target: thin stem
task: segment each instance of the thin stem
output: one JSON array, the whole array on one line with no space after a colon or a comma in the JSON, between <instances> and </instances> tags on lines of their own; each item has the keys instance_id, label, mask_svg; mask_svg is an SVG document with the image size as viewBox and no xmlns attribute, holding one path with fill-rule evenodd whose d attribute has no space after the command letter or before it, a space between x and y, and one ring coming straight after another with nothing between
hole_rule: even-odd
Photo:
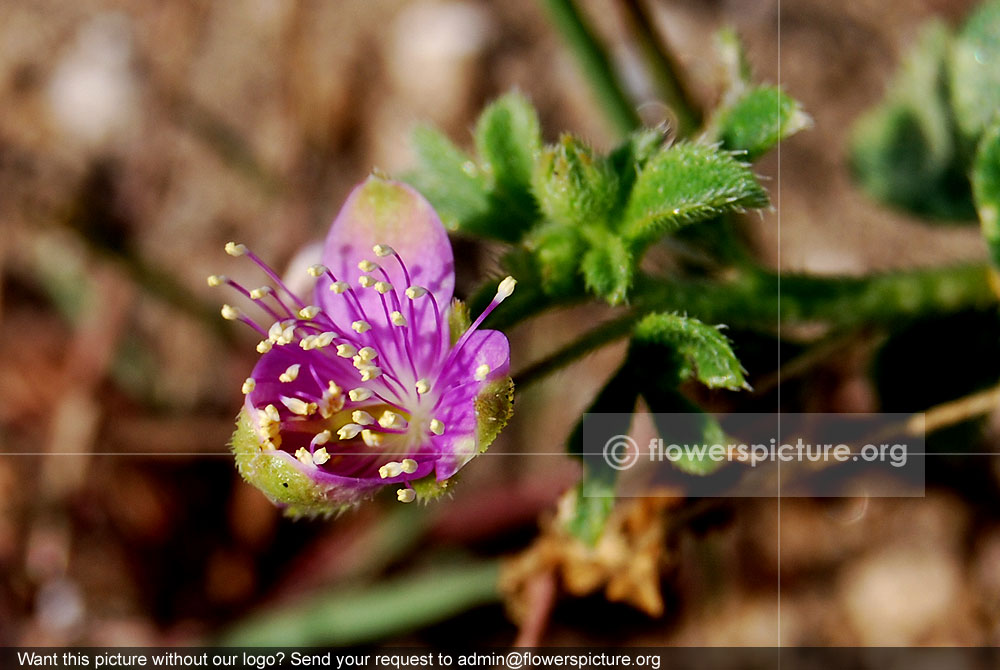
<instances>
[{"instance_id":1,"label":"thin stem","mask_svg":"<svg viewBox=\"0 0 1000 670\"><path fill-rule=\"evenodd\" d=\"M544 0L553 23L578 61L584 74L589 80L595 94L612 124L619 133L624 135L639 127L641 123L634 105L627 96L623 86L614 71L606 51L598 41L573 0Z\"/></svg>"},{"instance_id":2,"label":"thin stem","mask_svg":"<svg viewBox=\"0 0 1000 670\"><path fill-rule=\"evenodd\" d=\"M680 69L665 41L655 30L652 19L641 0L623 0L622 4L649 72L664 102L671 108L677 119L677 135L683 137L691 135L700 125L702 115L683 79L680 75Z\"/></svg>"}]
</instances>

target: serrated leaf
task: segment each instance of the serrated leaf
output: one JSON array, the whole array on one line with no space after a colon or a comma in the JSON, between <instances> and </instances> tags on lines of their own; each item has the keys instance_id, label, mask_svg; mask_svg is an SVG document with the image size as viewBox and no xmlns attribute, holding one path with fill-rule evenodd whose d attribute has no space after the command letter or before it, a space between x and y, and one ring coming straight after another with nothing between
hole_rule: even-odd
<instances>
[{"instance_id":1,"label":"serrated leaf","mask_svg":"<svg viewBox=\"0 0 1000 670\"><path fill-rule=\"evenodd\" d=\"M951 51L950 65L951 99L956 121L967 141L974 142L993 120L1000 106L1000 1L992 0L982 4L969 18L956 38Z\"/></svg>"},{"instance_id":2,"label":"serrated leaf","mask_svg":"<svg viewBox=\"0 0 1000 670\"><path fill-rule=\"evenodd\" d=\"M584 254L580 267L587 289L593 293L603 298L611 305L617 305L624 302L632 283L634 267L633 256L620 236L602 232L601 234L595 234L590 241L591 246Z\"/></svg>"},{"instance_id":3,"label":"serrated leaf","mask_svg":"<svg viewBox=\"0 0 1000 670\"><path fill-rule=\"evenodd\" d=\"M768 86L750 89L731 104L722 109L715 123L717 138L725 149L744 153L747 160L753 160L766 152L782 140L810 125L810 119L801 108L798 102L776 87Z\"/></svg>"},{"instance_id":4,"label":"serrated leaf","mask_svg":"<svg viewBox=\"0 0 1000 670\"><path fill-rule=\"evenodd\" d=\"M685 142L678 144L654 157L639 174L625 210L621 227L622 235L630 245L640 249L660 236L684 226L729 212L764 207L768 204L768 196L746 165L739 162L730 154L710 146Z\"/></svg>"},{"instance_id":5,"label":"serrated leaf","mask_svg":"<svg viewBox=\"0 0 1000 670\"><path fill-rule=\"evenodd\" d=\"M590 147L575 137L567 134L561 137L559 142L542 150L534 167L532 182L532 189L541 211L549 219L560 224L576 226L606 224L611 209L615 206L618 193L616 176L602 158L595 155Z\"/></svg>"},{"instance_id":6,"label":"serrated leaf","mask_svg":"<svg viewBox=\"0 0 1000 670\"><path fill-rule=\"evenodd\" d=\"M654 313L646 316L635 327L634 333L636 341L669 347L681 357L681 378L694 377L710 388L725 388L731 390L748 389L741 364L732 350L730 343L717 326L707 325L694 318L668 313Z\"/></svg>"},{"instance_id":7,"label":"serrated leaf","mask_svg":"<svg viewBox=\"0 0 1000 670\"><path fill-rule=\"evenodd\" d=\"M489 200L485 182L474 161L440 132L430 127L420 126L412 134L412 142L421 167L407 176L407 181L420 191L432 204L446 226L452 230L475 228L475 222L482 220L489 209ZM485 232L475 230L469 232Z\"/></svg>"},{"instance_id":8,"label":"serrated leaf","mask_svg":"<svg viewBox=\"0 0 1000 670\"><path fill-rule=\"evenodd\" d=\"M531 232L526 245L533 251L538 262L538 268L541 278L542 288L546 294L555 297L569 295L576 292L579 282L579 265L585 246L579 231L574 227L553 222L549 222L540 226Z\"/></svg>"},{"instance_id":9,"label":"serrated leaf","mask_svg":"<svg viewBox=\"0 0 1000 670\"><path fill-rule=\"evenodd\" d=\"M531 221L536 213L536 204L530 189L536 154L541 150L541 138L539 122L534 108L525 97L515 92L507 94L490 104L479 117L475 132L475 141L481 164L495 198L509 208L509 216Z\"/></svg>"},{"instance_id":10,"label":"serrated leaf","mask_svg":"<svg viewBox=\"0 0 1000 670\"><path fill-rule=\"evenodd\" d=\"M983 236L986 241L994 266L1000 269L1000 194L1000 122L995 122L984 134L980 142L973 166L972 181L974 197L979 216Z\"/></svg>"},{"instance_id":11,"label":"serrated leaf","mask_svg":"<svg viewBox=\"0 0 1000 670\"><path fill-rule=\"evenodd\" d=\"M925 27L913 49L907 54L882 103L863 115L853 127L851 137L851 164L855 177L871 197L925 216L949 219L972 219L974 215L966 169L956 143L947 90L946 62L951 44L951 36L946 26L934 21Z\"/></svg>"}]
</instances>

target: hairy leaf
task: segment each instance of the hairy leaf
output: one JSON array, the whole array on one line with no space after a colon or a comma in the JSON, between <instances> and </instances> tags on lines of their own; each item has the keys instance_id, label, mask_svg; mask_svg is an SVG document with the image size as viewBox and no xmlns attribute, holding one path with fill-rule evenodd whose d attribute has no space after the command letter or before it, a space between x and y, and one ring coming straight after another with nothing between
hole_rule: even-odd
<instances>
[{"instance_id":1,"label":"hairy leaf","mask_svg":"<svg viewBox=\"0 0 1000 670\"><path fill-rule=\"evenodd\" d=\"M727 339L720 331L719 327L707 325L694 318L668 313L654 313L646 316L635 326L635 337L637 341L665 346L677 352L681 359L680 374L682 378L694 377L710 388L724 388L732 390L748 389L742 368Z\"/></svg>"},{"instance_id":2,"label":"hairy leaf","mask_svg":"<svg viewBox=\"0 0 1000 670\"><path fill-rule=\"evenodd\" d=\"M776 87L766 86L751 89L730 105L722 109L715 123L717 139L721 141L724 148L736 152L745 152L746 160L753 160L768 151L780 141L809 126L811 121L801 108L799 103Z\"/></svg>"}]
</instances>

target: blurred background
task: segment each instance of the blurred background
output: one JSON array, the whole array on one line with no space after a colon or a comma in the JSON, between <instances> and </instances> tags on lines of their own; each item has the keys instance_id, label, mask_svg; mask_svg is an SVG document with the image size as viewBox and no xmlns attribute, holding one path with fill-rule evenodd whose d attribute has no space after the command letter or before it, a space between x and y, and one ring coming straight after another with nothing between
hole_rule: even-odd
<instances>
[{"instance_id":1,"label":"blurred background","mask_svg":"<svg viewBox=\"0 0 1000 670\"><path fill-rule=\"evenodd\" d=\"M204 282L215 271L251 281L253 270L224 256L226 241L244 242L279 269L323 235L349 189L375 167L395 176L414 165L408 136L417 123L433 123L467 147L477 113L488 100L517 87L538 107L546 140L570 130L607 149L616 139L573 60L537 1L387 0L191 2L40 1L0 3L0 610L0 645L144 645L231 641L349 644L631 644L762 645L783 644L1000 644L1000 524L995 517L998 468L993 456L952 463L930 480L923 500L781 500L747 500L693 509L678 500L641 501L620 510L613 540L596 555L574 555L548 533L561 496L578 478L577 465L559 453L574 423L620 360L624 350L612 345L518 396L515 417L489 454L467 467L453 497L424 508L397 505L388 496L331 521L288 521L237 474L226 446L255 355L252 337L217 316L223 296ZM851 184L845 149L851 122L881 97L901 55L930 15L956 24L972 5L964 0L830 3L810 0L767 0L663 0L644 3L658 31L673 48L703 106L714 104L722 79L710 36L725 24L737 28L760 80L781 83L814 119L814 126L756 165L777 207L747 221L761 257L785 270L848 274L986 258L977 228L926 225L872 203ZM982 337L966 348L943 323L911 331L907 356L933 357L920 377L896 379L897 385L930 387L931 395L897 400L894 411L917 411L975 389L976 380L933 393L963 347L987 380L1000 378L994 318L973 313L966 325ZM842 349L794 383L787 401L816 411L872 411L891 404L868 375L877 336ZM623 4L610 0L581 2L650 124L666 119L638 62ZM544 316L510 332L515 371L552 350L603 311L588 307ZM497 263L497 249L456 237L459 295L467 295ZM995 451L998 427L990 419L977 425L976 450ZM775 372L748 364L751 384Z\"/></svg>"}]
</instances>

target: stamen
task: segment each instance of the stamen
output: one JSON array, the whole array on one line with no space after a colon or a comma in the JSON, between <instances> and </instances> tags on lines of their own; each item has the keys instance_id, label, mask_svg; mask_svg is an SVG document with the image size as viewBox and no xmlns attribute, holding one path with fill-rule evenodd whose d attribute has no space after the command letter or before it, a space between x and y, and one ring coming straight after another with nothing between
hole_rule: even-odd
<instances>
[{"instance_id":1,"label":"stamen","mask_svg":"<svg viewBox=\"0 0 1000 670\"><path fill-rule=\"evenodd\" d=\"M366 332L371 329L371 324L366 321L362 320L357 320L352 323L352 329L356 331L357 333L362 334Z\"/></svg>"},{"instance_id":2,"label":"stamen","mask_svg":"<svg viewBox=\"0 0 1000 670\"><path fill-rule=\"evenodd\" d=\"M315 340L314 348L323 348L331 345L334 339L338 337L337 333L330 331L326 331L314 336Z\"/></svg>"},{"instance_id":3,"label":"stamen","mask_svg":"<svg viewBox=\"0 0 1000 670\"><path fill-rule=\"evenodd\" d=\"M320 400L319 407L319 412L323 418L328 419L343 408L345 401L340 388L332 381L330 381Z\"/></svg>"},{"instance_id":4,"label":"stamen","mask_svg":"<svg viewBox=\"0 0 1000 670\"><path fill-rule=\"evenodd\" d=\"M337 346L336 352L339 357L346 358L351 358L358 354L357 348L351 344L345 343Z\"/></svg>"},{"instance_id":5,"label":"stamen","mask_svg":"<svg viewBox=\"0 0 1000 670\"><path fill-rule=\"evenodd\" d=\"M301 339L299 343L301 348L304 350L309 350L313 349L316 345L316 341L317 335L307 335Z\"/></svg>"},{"instance_id":6,"label":"stamen","mask_svg":"<svg viewBox=\"0 0 1000 670\"><path fill-rule=\"evenodd\" d=\"M393 290L392 284L384 281L378 281L374 283L374 287L377 292L383 295L387 294Z\"/></svg>"},{"instance_id":7,"label":"stamen","mask_svg":"<svg viewBox=\"0 0 1000 670\"><path fill-rule=\"evenodd\" d=\"M252 289L249 293L249 297L253 300L259 300L273 293L273 289L268 286L263 286L258 288Z\"/></svg>"},{"instance_id":8,"label":"stamen","mask_svg":"<svg viewBox=\"0 0 1000 670\"><path fill-rule=\"evenodd\" d=\"M368 275L361 275L358 279L358 283L364 288L370 288L374 286L378 283L372 276Z\"/></svg>"},{"instance_id":9,"label":"stamen","mask_svg":"<svg viewBox=\"0 0 1000 670\"><path fill-rule=\"evenodd\" d=\"M382 372L381 368L374 366L369 366L360 370L361 377L362 381L366 382L371 381L381 376Z\"/></svg>"},{"instance_id":10,"label":"stamen","mask_svg":"<svg viewBox=\"0 0 1000 670\"><path fill-rule=\"evenodd\" d=\"M355 402L362 402L372 397L372 391L366 388L360 387L350 390L348 393L350 399Z\"/></svg>"},{"instance_id":11,"label":"stamen","mask_svg":"<svg viewBox=\"0 0 1000 670\"><path fill-rule=\"evenodd\" d=\"M301 463L308 465L313 465L313 460L312 455L305 447L301 447L295 452L295 456Z\"/></svg>"},{"instance_id":12,"label":"stamen","mask_svg":"<svg viewBox=\"0 0 1000 670\"><path fill-rule=\"evenodd\" d=\"M376 244L373 248L373 252L380 257L384 257L396 254L393 248L387 245L381 244Z\"/></svg>"},{"instance_id":13,"label":"stamen","mask_svg":"<svg viewBox=\"0 0 1000 670\"><path fill-rule=\"evenodd\" d=\"M417 286L411 286L405 290L405 294L410 300L414 300L418 298L422 297L428 293L427 289Z\"/></svg>"},{"instance_id":14,"label":"stamen","mask_svg":"<svg viewBox=\"0 0 1000 670\"><path fill-rule=\"evenodd\" d=\"M300 416L309 416L313 414L317 411L317 404L312 402L307 402L300 399L286 396L280 396L279 400L293 413Z\"/></svg>"},{"instance_id":15,"label":"stamen","mask_svg":"<svg viewBox=\"0 0 1000 670\"><path fill-rule=\"evenodd\" d=\"M366 411L362 410L355 410L352 414L352 421L360 425L365 426L372 425L375 421L374 417Z\"/></svg>"},{"instance_id":16,"label":"stamen","mask_svg":"<svg viewBox=\"0 0 1000 670\"><path fill-rule=\"evenodd\" d=\"M327 273L328 269L324 265L320 264L315 264L310 266L307 270L308 274L312 277L317 278Z\"/></svg>"},{"instance_id":17,"label":"stamen","mask_svg":"<svg viewBox=\"0 0 1000 670\"><path fill-rule=\"evenodd\" d=\"M240 318L241 314L239 310L227 304L224 304L221 309L221 314L224 319L229 320L237 320Z\"/></svg>"},{"instance_id":18,"label":"stamen","mask_svg":"<svg viewBox=\"0 0 1000 670\"><path fill-rule=\"evenodd\" d=\"M264 354L271 350L272 345L271 341L267 340L263 340L257 344L256 349L259 353Z\"/></svg>"},{"instance_id":19,"label":"stamen","mask_svg":"<svg viewBox=\"0 0 1000 670\"><path fill-rule=\"evenodd\" d=\"M322 465L329 461L330 456L325 447L321 447L312 454L312 459L314 464L318 466Z\"/></svg>"},{"instance_id":20,"label":"stamen","mask_svg":"<svg viewBox=\"0 0 1000 670\"><path fill-rule=\"evenodd\" d=\"M358 268L362 271L368 273L372 272L378 268L378 265L373 262L369 260L363 260L358 263Z\"/></svg>"},{"instance_id":21,"label":"stamen","mask_svg":"<svg viewBox=\"0 0 1000 670\"><path fill-rule=\"evenodd\" d=\"M307 320L313 320L321 312L321 308L317 306L313 305L309 305L299 310L299 315L302 319Z\"/></svg>"},{"instance_id":22,"label":"stamen","mask_svg":"<svg viewBox=\"0 0 1000 670\"><path fill-rule=\"evenodd\" d=\"M245 395L251 393L255 389L256 383L252 377L248 377L244 382L242 386L242 393Z\"/></svg>"},{"instance_id":23,"label":"stamen","mask_svg":"<svg viewBox=\"0 0 1000 670\"><path fill-rule=\"evenodd\" d=\"M416 497L416 494L414 490L405 488L397 489L397 501L404 503L410 503L414 501Z\"/></svg>"},{"instance_id":24,"label":"stamen","mask_svg":"<svg viewBox=\"0 0 1000 670\"><path fill-rule=\"evenodd\" d=\"M398 327L403 327L407 326L407 321L400 311L393 311L390 316L390 319L393 324Z\"/></svg>"},{"instance_id":25,"label":"stamen","mask_svg":"<svg viewBox=\"0 0 1000 670\"><path fill-rule=\"evenodd\" d=\"M396 477L403 473L403 467L402 463L391 461L380 467L378 472L381 479L387 479Z\"/></svg>"},{"instance_id":26,"label":"stamen","mask_svg":"<svg viewBox=\"0 0 1000 670\"><path fill-rule=\"evenodd\" d=\"M432 419L429 426L430 431L436 435L441 435L445 432L445 427L444 423L437 419Z\"/></svg>"},{"instance_id":27,"label":"stamen","mask_svg":"<svg viewBox=\"0 0 1000 670\"><path fill-rule=\"evenodd\" d=\"M397 414L390 410L385 410L381 417L379 418L378 422L380 426L386 429L401 429L405 427L405 421Z\"/></svg>"},{"instance_id":28,"label":"stamen","mask_svg":"<svg viewBox=\"0 0 1000 670\"><path fill-rule=\"evenodd\" d=\"M445 371L455 359L464 345L487 316L513 292L516 282L512 277L509 276L500 282L496 295L488 306L462 335L450 352L444 363L439 370L439 374Z\"/></svg>"},{"instance_id":29,"label":"stamen","mask_svg":"<svg viewBox=\"0 0 1000 670\"><path fill-rule=\"evenodd\" d=\"M291 364L279 377L280 382L288 383L293 382L298 376L300 368L300 364Z\"/></svg>"},{"instance_id":30,"label":"stamen","mask_svg":"<svg viewBox=\"0 0 1000 670\"><path fill-rule=\"evenodd\" d=\"M232 241L225 244L225 249L226 253L233 257L237 257L242 256L246 254L248 250L246 246L242 244L238 244Z\"/></svg>"},{"instance_id":31,"label":"stamen","mask_svg":"<svg viewBox=\"0 0 1000 670\"><path fill-rule=\"evenodd\" d=\"M342 440L347 440L356 437L362 429L362 427L356 424L348 423L338 430L338 437Z\"/></svg>"},{"instance_id":32,"label":"stamen","mask_svg":"<svg viewBox=\"0 0 1000 670\"><path fill-rule=\"evenodd\" d=\"M379 447L382 443L383 439L381 434L369 429L363 429L361 432L363 442L369 447Z\"/></svg>"},{"instance_id":33,"label":"stamen","mask_svg":"<svg viewBox=\"0 0 1000 670\"><path fill-rule=\"evenodd\" d=\"M408 474L413 474L418 469L418 464L416 460L412 459L404 459L401 463L402 468L402 472Z\"/></svg>"},{"instance_id":34,"label":"stamen","mask_svg":"<svg viewBox=\"0 0 1000 670\"><path fill-rule=\"evenodd\" d=\"M213 287L217 287L224 283L227 281L227 277L223 275L211 275L207 277L207 282L208 286Z\"/></svg>"},{"instance_id":35,"label":"stamen","mask_svg":"<svg viewBox=\"0 0 1000 670\"><path fill-rule=\"evenodd\" d=\"M338 281L333 281L329 286L329 290L339 295L344 293L350 288L348 282Z\"/></svg>"},{"instance_id":36,"label":"stamen","mask_svg":"<svg viewBox=\"0 0 1000 670\"><path fill-rule=\"evenodd\" d=\"M473 378L477 381L484 381L491 371L490 365L483 364L477 367Z\"/></svg>"},{"instance_id":37,"label":"stamen","mask_svg":"<svg viewBox=\"0 0 1000 670\"><path fill-rule=\"evenodd\" d=\"M323 445L329 442L332 437L330 430L323 430L312 439L310 443L311 447ZM314 452L314 461L319 462L317 458L319 452ZM325 452L325 448L320 451Z\"/></svg>"},{"instance_id":38,"label":"stamen","mask_svg":"<svg viewBox=\"0 0 1000 670\"><path fill-rule=\"evenodd\" d=\"M267 420L273 423L280 423L280 415L276 407L272 404L268 404L262 411Z\"/></svg>"},{"instance_id":39,"label":"stamen","mask_svg":"<svg viewBox=\"0 0 1000 670\"><path fill-rule=\"evenodd\" d=\"M430 389L430 383L425 379L419 379L415 384L416 389L418 393L422 395L428 393Z\"/></svg>"},{"instance_id":40,"label":"stamen","mask_svg":"<svg viewBox=\"0 0 1000 670\"><path fill-rule=\"evenodd\" d=\"M361 359L365 361L369 361L373 360L378 357L378 353L373 347L367 346L357 351L357 355L361 357Z\"/></svg>"}]
</instances>

